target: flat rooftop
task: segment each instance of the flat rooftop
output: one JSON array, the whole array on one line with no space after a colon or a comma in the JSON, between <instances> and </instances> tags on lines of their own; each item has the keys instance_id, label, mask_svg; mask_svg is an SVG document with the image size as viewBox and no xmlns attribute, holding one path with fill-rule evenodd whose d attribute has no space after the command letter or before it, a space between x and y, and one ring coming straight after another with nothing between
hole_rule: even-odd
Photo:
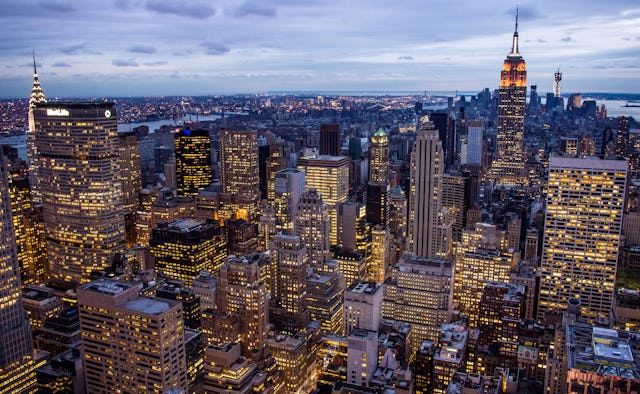
<instances>
[{"instance_id":1,"label":"flat rooftop","mask_svg":"<svg viewBox=\"0 0 640 394\"><path fill-rule=\"evenodd\" d=\"M597 327L584 323L572 323L567 325L567 368L627 379L640 379L640 354L637 349L640 342L640 335L629 331L608 329Z\"/></svg>"},{"instance_id":2,"label":"flat rooftop","mask_svg":"<svg viewBox=\"0 0 640 394\"><path fill-rule=\"evenodd\" d=\"M141 297L134 300L128 302L124 304L124 308L138 312L150 314L160 314L165 312L170 309L170 304L167 302L145 297Z\"/></svg>"},{"instance_id":3,"label":"flat rooftop","mask_svg":"<svg viewBox=\"0 0 640 394\"><path fill-rule=\"evenodd\" d=\"M352 293L367 294L375 294L383 286L379 283L373 282L356 281L350 285L347 291Z\"/></svg>"},{"instance_id":4,"label":"flat rooftop","mask_svg":"<svg viewBox=\"0 0 640 394\"><path fill-rule=\"evenodd\" d=\"M80 289L110 295L117 295L129 289L134 286L134 284L108 279L99 279L95 281L81 286L80 285Z\"/></svg>"}]
</instances>

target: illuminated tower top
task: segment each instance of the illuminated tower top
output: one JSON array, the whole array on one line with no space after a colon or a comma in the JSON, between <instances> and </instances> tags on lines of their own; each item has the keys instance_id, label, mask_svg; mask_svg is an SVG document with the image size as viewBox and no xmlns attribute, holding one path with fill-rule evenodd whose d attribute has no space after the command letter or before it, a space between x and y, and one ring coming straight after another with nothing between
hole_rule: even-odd
<instances>
[{"instance_id":1,"label":"illuminated tower top","mask_svg":"<svg viewBox=\"0 0 640 394\"><path fill-rule=\"evenodd\" d=\"M524 60L519 52L518 43L519 36L518 33L518 12L516 12L515 30L513 35L512 48L504 62L503 69L501 74L500 87L508 87L512 86L519 87L526 87L526 65Z\"/></svg>"},{"instance_id":2,"label":"illuminated tower top","mask_svg":"<svg viewBox=\"0 0 640 394\"><path fill-rule=\"evenodd\" d=\"M562 78L562 74L559 70L559 67L556 72L554 74L554 83L553 87L554 97L560 97L560 85Z\"/></svg>"},{"instance_id":3,"label":"illuminated tower top","mask_svg":"<svg viewBox=\"0 0 640 394\"><path fill-rule=\"evenodd\" d=\"M35 107L36 103L47 103L46 97L43 91L39 82L36 66L35 56L35 52L34 50L33 55L34 79L29 101L29 112L31 113Z\"/></svg>"}]
</instances>

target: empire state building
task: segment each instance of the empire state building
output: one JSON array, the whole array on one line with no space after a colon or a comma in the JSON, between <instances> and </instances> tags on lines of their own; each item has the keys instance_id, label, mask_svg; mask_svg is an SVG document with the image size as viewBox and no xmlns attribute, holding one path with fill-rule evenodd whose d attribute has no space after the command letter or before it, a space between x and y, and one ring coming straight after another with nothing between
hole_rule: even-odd
<instances>
[{"instance_id":1,"label":"empire state building","mask_svg":"<svg viewBox=\"0 0 640 394\"><path fill-rule=\"evenodd\" d=\"M498 184L517 185L525 185L527 182L525 169L524 144L524 119L526 103L526 64L518 49L518 17L516 13L516 21L511 52L508 55L504 62L501 74L498 103L497 148L491 170L491 174Z\"/></svg>"}]
</instances>

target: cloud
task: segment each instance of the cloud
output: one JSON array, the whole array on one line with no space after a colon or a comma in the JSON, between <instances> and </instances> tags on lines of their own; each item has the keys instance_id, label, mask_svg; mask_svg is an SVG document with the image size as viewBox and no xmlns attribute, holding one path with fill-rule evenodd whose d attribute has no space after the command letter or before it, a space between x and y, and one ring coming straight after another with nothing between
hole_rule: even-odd
<instances>
[{"instance_id":1,"label":"cloud","mask_svg":"<svg viewBox=\"0 0 640 394\"><path fill-rule=\"evenodd\" d=\"M148 0L145 4L145 8L150 11L165 14L170 14L199 19L205 19L214 15L216 10L205 3L194 3L190 4L184 0L165 1L163 0Z\"/></svg>"},{"instance_id":2,"label":"cloud","mask_svg":"<svg viewBox=\"0 0 640 394\"><path fill-rule=\"evenodd\" d=\"M116 59L112 60L112 65L116 66L117 67L138 67L138 63L133 59Z\"/></svg>"},{"instance_id":3,"label":"cloud","mask_svg":"<svg viewBox=\"0 0 640 394\"><path fill-rule=\"evenodd\" d=\"M155 61L153 62L144 62L143 65L148 66L152 66L150 67L156 66L165 65L169 63L166 61Z\"/></svg>"},{"instance_id":4,"label":"cloud","mask_svg":"<svg viewBox=\"0 0 640 394\"><path fill-rule=\"evenodd\" d=\"M547 41L543 39L538 39L537 42L540 43L547 43Z\"/></svg>"},{"instance_id":5,"label":"cloud","mask_svg":"<svg viewBox=\"0 0 640 394\"><path fill-rule=\"evenodd\" d=\"M33 68L33 62L29 62L21 64L20 63L19 67L32 68ZM41 68L42 67L42 63L36 62L36 66L37 68Z\"/></svg>"},{"instance_id":6,"label":"cloud","mask_svg":"<svg viewBox=\"0 0 640 394\"><path fill-rule=\"evenodd\" d=\"M572 42L573 40L573 38L569 36L567 36L563 38L560 40L563 42Z\"/></svg>"},{"instance_id":7,"label":"cloud","mask_svg":"<svg viewBox=\"0 0 640 394\"><path fill-rule=\"evenodd\" d=\"M73 67L71 65L71 64L64 62L57 62L52 64L52 67L63 68Z\"/></svg>"},{"instance_id":8,"label":"cloud","mask_svg":"<svg viewBox=\"0 0 640 394\"><path fill-rule=\"evenodd\" d=\"M534 7L530 6L517 6L518 17L519 21L530 21L540 19L544 19L545 15L540 13ZM516 7L512 7L504 12L503 15L507 15L515 17L516 13Z\"/></svg>"},{"instance_id":9,"label":"cloud","mask_svg":"<svg viewBox=\"0 0 640 394\"><path fill-rule=\"evenodd\" d=\"M136 53L148 54L152 54L156 52L156 50L154 47L147 45L135 45L127 49L129 52Z\"/></svg>"},{"instance_id":10,"label":"cloud","mask_svg":"<svg viewBox=\"0 0 640 394\"><path fill-rule=\"evenodd\" d=\"M74 55L79 53L85 48L85 44L74 44L62 48L59 50L63 53L69 55Z\"/></svg>"},{"instance_id":11,"label":"cloud","mask_svg":"<svg viewBox=\"0 0 640 394\"><path fill-rule=\"evenodd\" d=\"M75 8L70 4L65 2L45 1L41 1L37 4L45 10L57 13L67 13L74 12Z\"/></svg>"},{"instance_id":12,"label":"cloud","mask_svg":"<svg viewBox=\"0 0 640 394\"><path fill-rule=\"evenodd\" d=\"M217 42L204 42L200 44L202 47L206 48L207 52L205 52L209 55L218 55L226 53L230 51L230 49L225 45L221 43Z\"/></svg>"},{"instance_id":13,"label":"cloud","mask_svg":"<svg viewBox=\"0 0 640 394\"><path fill-rule=\"evenodd\" d=\"M232 15L237 18L249 16L257 16L273 18L277 16L277 10L273 7L266 6L262 4L250 2L245 2L233 10Z\"/></svg>"},{"instance_id":14,"label":"cloud","mask_svg":"<svg viewBox=\"0 0 640 394\"><path fill-rule=\"evenodd\" d=\"M413 57L411 56L400 56L399 55L398 60L409 60L407 61L413 60Z\"/></svg>"},{"instance_id":15,"label":"cloud","mask_svg":"<svg viewBox=\"0 0 640 394\"><path fill-rule=\"evenodd\" d=\"M126 10L131 8L132 6L132 4L131 0L114 0L113 2L115 7L119 9Z\"/></svg>"}]
</instances>

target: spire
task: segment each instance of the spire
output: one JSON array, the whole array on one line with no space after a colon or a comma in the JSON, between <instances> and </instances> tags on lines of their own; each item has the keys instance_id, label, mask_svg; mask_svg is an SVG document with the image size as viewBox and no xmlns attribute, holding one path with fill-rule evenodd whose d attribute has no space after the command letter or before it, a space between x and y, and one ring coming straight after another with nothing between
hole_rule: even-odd
<instances>
[{"instance_id":1,"label":"spire","mask_svg":"<svg viewBox=\"0 0 640 394\"><path fill-rule=\"evenodd\" d=\"M35 51L33 51L33 56L34 76L33 85L29 101L29 112L31 113L35 107L37 103L47 103L46 97L43 91L39 82L37 73L35 57ZM32 125L30 125L30 129L32 130Z\"/></svg>"},{"instance_id":2,"label":"spire","mask_svg":"<svg viewBox=\"0 0 640 394\"><path fill-rule=\"evenodd\" d=\"M520 56L519 52L518 43L518 18L519 10L517 5L516 10L515 29L513 37L512 48L511 52L508 56Z\"/></svg>"}]
</instances>

